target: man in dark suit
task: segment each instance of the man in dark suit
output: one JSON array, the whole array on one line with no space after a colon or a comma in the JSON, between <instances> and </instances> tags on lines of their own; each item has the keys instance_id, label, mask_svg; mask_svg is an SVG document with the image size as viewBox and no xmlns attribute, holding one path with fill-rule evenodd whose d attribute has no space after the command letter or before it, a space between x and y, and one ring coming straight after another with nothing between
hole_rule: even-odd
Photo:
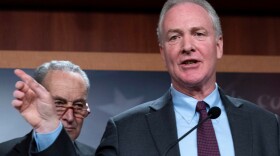
<instances>
[{"instance_id":1,"label":"man in dark suit","mask_svg":"<svg viewBox=\"0 0 280 156\"><path fill-rule=\"evenodd\" d=\"M43 64L35 70L34 75L34 79L43 86L49 91L53 99L56 109L57 114L65 129L67 133L65 137L70 138L73 143L69 144L76 153L81 156L93 155L95 149L76 140L80 134L84 119L91 112L86 102L88 90L90 89L90 84L87 76L85 72L78 66L68 61L52 61ZM23 137L7 141L0 144L0 155L21 156L28 155L32 151L31 147L36 142L32 142L33 137L37 137L36 136L33 131L32 131ZM42 146L40 150L45 150Z\"/></svg>"},{"instance_id":2,"label":"man in dark suit","mask_svg":"<svg viewBox=\"0 0 280 156\"><path fill-rule=\"evenodd\" d=\"M279 136L280 132L278 116L266 111L247 101L230 97L225 95L216 82L216 66L218 59L222 58L223 52L223 38L219 18L214 10L209 3L203 0L168 0L163 7L161 12L157 31L160 50L161 54L171 78L171 86L169 91L159 99L140 105L110 119L108 123L100 144L96 151L96 155L115 156L148 156L163 155L175 156L179 155L186 156L201 156L201 152L205 152L203 156L214 156L218 155L227 156L279 156L280 141ZM204 145L203 149L199 149L199 143L202 141L198 139L198 131L203 125L191 133L173 147L169 145L175 142L199 122L199 114L196 110L198 101L203 101L207 103L207 110L215 106L221 108L221 114L218 119L212 121L215 134L211 139L216 140L218 148L218 152L209 153L212 149L206 147L212 144Z\"/></svg>"},{"instance_id":3,"label":"man in dark suit","mask_svg":"<svg viewBox=\"0 0 280 156\"><path fill-rule=\"evenodd\" d=\"M217 61L223 56L223 38L219 18L214 10L209 3L203 0L168 0L162 8L158 25L158 38L161 55L164 61L171 78L171 86L169 91L159 99L140 105L110 119L108 123L100 144L96 151L96 155L113 156L149 156L164 155L175 156L179 155L186 156L201 156L201 151L205 152L203 156L213 156L217 155L228 156L280 156L279 147L280 143L279 138L279 123L276 115L266 111L247 101L230 97L225 95L216 82L216 67ZM169 146L198 123L199 118L199 114L196 110L198 101L203 101L207 103L207 110L212 107L216 106L221 109L221 113L220 117L212 122L218 146L218 153L214 154L211 149L207 148L210 144L204 145L203 149L199 149L198 130L202 125L173 147Z\"/></svg>"},{"instance_id":4,"label":"man in dark suit","mask_svg":"<svg viewBox=\"0 0 280 156\"><path fill-rule=\"evenodd\" d=\"M280 156L279 147L280 143L279 139L280 127L277 115L264 110L249 102L244 100L231 97L225 95L216 82L216 67L217 61L223 56L223 41L222 32L219 19L215 11L209 3L203 0L168 0L162 9L158 25L158 38L161 55L164 61L171 78L171 86L165 95L156 100L145 103L138 106L111 118L108 123L100 144L95 155L114 156L153 156L162 155L175 156L179 155L186 156L214 156L218 155L227 156ZM14 73L22 79L21 83L22 87L18 87L16 91L26 94L22 98L19 93L14 95L16 99L11 103L21 112L23 107L31 103L36 105L39 109L29 108L29 110L36 112L42 112L38 119L30 119L29 113L21 113L28 122L39 131L47 128L46 132L58 129L58 123L52 110L48 93L43 87L39 86L26 74L22 70L18 70ZM199 122L202 107L204 112L212 107L218 107L222 110L220 116L214 120L208 120L178 143L176 141ZM62 152L60 141L67 145L71 142L65 136L65 131L62 129L53 144L49 144L48 149L52 149L53 154ZM210 144L204 144L201 149L200 143L208 140L206 135L201 141L200 136L202 127L205 129L212 128L212 136L209 140L215 143ZM26 99L35 97L28 92L34 93L39 97L27 102ZM75 155L72 151L66 150L69 155ZM48 114L48 119L43 118L44 114ZM206 123L212 123L206 128L205 127ZM214 144L216 151L211 151ZM39 108L45 106L43 110ZM169 145L175 143L173 147ZM40 124L36 124L39 120Z\"/></svg>"},{"instance_id":5,"label":"man in dark suit","mask_svg":"<svg viewBox=\"0 0 280 156\"><path fill-rule=\"evenodd\" d=\"M221 27L219 18L215 11L209 3L203 0L168 0L163 7L161 12L157 31L160 50L161 54L171 78L171 86L169 91L159 99L140 105L110 119L108 123L100 144L96 151L96 155L115 156L153 156L158 155L162 156L166 155L175 156L179 155L186 156L201 156L200 153L205 152L203 156L214 156L218 155L227 156L279 156L280 138L280 128L278 116L263 109L247 101L230 97L225 95L216 82L216 67L217 61L223 56L223 40ZM221 114L219 118L212 121L215 134L211 139L216 140L218 148L217 154L206 153L213 149L206 148L211 144L204 145L203 149L199 149L198 130L202 125L187 136L173 147L169 145L175 142L199 122L199 114L196 105L199 101L203 101L207 103L207 110L215 106L221 108Z\"/></svg>"}]
</instances>

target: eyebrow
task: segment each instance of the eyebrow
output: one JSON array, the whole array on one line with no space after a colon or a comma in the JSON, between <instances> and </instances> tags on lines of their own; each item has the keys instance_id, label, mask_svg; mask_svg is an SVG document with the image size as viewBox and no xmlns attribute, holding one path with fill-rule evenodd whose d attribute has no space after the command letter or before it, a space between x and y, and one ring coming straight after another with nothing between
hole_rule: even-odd
<instances>
[{"instance_id":1,"label":"eyebrow","mask_svg":"<svg viewBox=\"0 0 280 156\"><path fill-rule=\"evenodd\" d=\"M190 31L194 31L203 30L207 32L209 31L203 27L194 27L190 29L192 30Z\"/></svg>"},{"instance_id":2,"label":"eyebrow","mask_svg":"<svg viewBox=\"0 0 280 156\"><path fill-rule=\"evenodd\" d=\"M86 103L86 100L82 98L74 100L75 101L69 101L66 99L62 97L58 96L54 96L53 99L56 100L60 100L66 103L67 102L73 102L71 103L81 102Z\"/></svg>"},{"instance_id":3,"label":"eyebrow","mask_svg":"<svg viewBox=\"0 0 280 156\"><path fill-rule=\"evenodd\" d=\"M184 32L182 30L178 29L169 29L167 32L167 34L174 33L178 33L182 34Z\"/></svg>"},{"instance_id":4,"label":"eyebrow","mask_svg":"<svg viewBox=\"0 0 280 156\"><path fill-rule=\"evenodd\" d=\"M65 101L66 103L67 100L63 98L58 96L54 96L53 98L54 100L58 100Z\"/></svg>"}]
</instances>

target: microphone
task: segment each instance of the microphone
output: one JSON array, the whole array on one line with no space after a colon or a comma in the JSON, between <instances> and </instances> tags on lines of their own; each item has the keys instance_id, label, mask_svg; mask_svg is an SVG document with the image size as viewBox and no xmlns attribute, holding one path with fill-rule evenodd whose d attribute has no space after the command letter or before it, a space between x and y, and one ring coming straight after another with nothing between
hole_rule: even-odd
<instances>
[{"instance_id":1,"label":"microphone","mask_svg":"<svg viewBox=\"0 0 280 156\"><path fill-rule=\"evenodd\" d=\"M219 117L221 113L221 109L220 108L215 106L215 107L210 108L207 114L208 116L204 119L202 120L195 126L187 132L177 140L171 144L170 145L164 153L164 155L162 156L166 156L169 151L184 138L188 135L194 130L204 123L206 121L209 119L215 119Z\"/></svg>"}]
</instances>

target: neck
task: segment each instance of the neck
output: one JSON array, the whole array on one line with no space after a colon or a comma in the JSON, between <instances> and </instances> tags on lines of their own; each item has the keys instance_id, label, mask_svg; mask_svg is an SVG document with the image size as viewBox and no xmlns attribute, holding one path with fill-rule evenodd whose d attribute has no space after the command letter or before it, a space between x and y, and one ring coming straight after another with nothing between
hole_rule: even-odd
<instances>
[{"instance_id":1,"label":"neck","mask_svg":"<svg viewBox=\"0 0 280 156\"><path fill-rule=\"evenodd\" d=\"M198 100L198 101L202 101L203 100L209 95L213 92L216 86L215 87L215 83L214 83L211 85L195 86L189 86L179 87L175 85L172 86L178 91L184 94L192 97Z\"/></svg>"}]
</instances>

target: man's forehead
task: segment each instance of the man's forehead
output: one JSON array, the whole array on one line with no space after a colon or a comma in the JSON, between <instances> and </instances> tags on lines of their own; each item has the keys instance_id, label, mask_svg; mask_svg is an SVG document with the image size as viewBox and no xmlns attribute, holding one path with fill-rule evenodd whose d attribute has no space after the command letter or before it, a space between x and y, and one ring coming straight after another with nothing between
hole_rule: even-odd
<instances>
[{"instance_id":1,"label":"man's forehead","mask_svg":"<svg viewBox=\"0 0 280 156\"><path fill-rule=\"evenodd\" d=\"M55 95L51 97L55 100L61 100L69 102L82 101L86 101L86 97L79 97L71 99L61 96L57 95Z\"/></svg>"},{"instance_id":2,"label":"man's forehead","mask_svg":"<svg viewBox=\"0 0 280 156\"><path fill-rule=\"evenodd\" d=\"M168 31L171 29L178 29L183 27L188 26L188 28L196 28L194 29L203 28L214 28L212 22L213 24L213 22L210 16L206 10L202 7L194 3L185 2L176 5L171 8L165 15L165 17L163 21L163 30Z\"/></svg>"},{"instance_id":3,"label":"man's forehead","mask_svg":"<svg viewBox=\"0 0 280 156\"><path fill-rule=\"evenodd\" d=\"M208 16L210 19L210 17L206 9L199 5L195 3L187 2L184 2L177 4L173 6L166 12L164 20L167 16L168 17L171 15L180 17L193 16L204 17ZM173 13L175 12L176 14Z\"/></svg>"}]
</instances>

